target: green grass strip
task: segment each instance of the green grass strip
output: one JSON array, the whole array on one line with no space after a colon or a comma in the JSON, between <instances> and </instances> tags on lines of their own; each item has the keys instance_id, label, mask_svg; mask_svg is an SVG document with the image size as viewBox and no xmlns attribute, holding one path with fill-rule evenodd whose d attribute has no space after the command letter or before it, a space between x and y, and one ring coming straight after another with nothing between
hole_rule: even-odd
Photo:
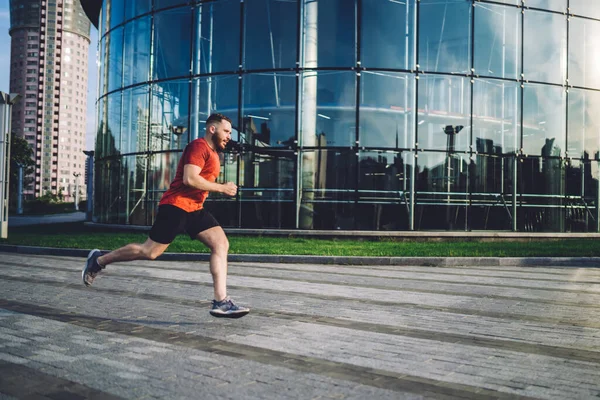
<instances>
[{"instance_id":1,"label":"green grass strip","mask_svg":"<svg viewBox=\"0 0 600 400\"><path fill-rule=\"evenodd\" d=\"M461 257L593 257L600 256L600 240L594 239L512 239L479 240L471 238L462 240L457 239L425 241L421 239L389 238L356 239L348 238L323 239L319 238L234 235L229 235L231 254L313 255L334 256ZM98 248L110 251L132 242L141 243L147 239L147 232L134 232L110 231L86 226L81 223L42 225L13 228L9 230L8 239L0 240L0 244L83 249ZM185 235L179 235L169 248L167 252L196 253L205 253L209 251L199 242L191 240Z\"/></svg>"}]
</instances>

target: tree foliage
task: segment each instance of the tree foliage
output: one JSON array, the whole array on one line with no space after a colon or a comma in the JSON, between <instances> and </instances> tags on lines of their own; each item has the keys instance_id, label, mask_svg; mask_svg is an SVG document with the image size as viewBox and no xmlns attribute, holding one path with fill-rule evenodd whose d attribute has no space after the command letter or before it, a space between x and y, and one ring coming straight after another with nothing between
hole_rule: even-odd
<instances>
[{"instance_id":1,"label":"tree foliage","mask_svg":"<svg viewBox=\"0 0 600 400\"><path fill-rule=\"evenodd\" d=\"M33 175L35 163L33 156L33 150L27 141L13 132L11 136L10 149L10 177L9 184L10 206L16 208L18 191L18 180L19 166L23 166L23 188L25 188L33 182Z\"/></svg>"}]
</instances>

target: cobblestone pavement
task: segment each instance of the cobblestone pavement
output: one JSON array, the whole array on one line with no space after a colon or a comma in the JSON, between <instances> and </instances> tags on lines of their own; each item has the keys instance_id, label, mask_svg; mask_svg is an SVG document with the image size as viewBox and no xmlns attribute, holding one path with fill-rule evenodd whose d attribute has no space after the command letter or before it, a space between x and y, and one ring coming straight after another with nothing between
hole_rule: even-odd
<instances>
[{"instance_id":1,"label":"cobblestone pavement","mask_svg":"<svg viewBox=\"0 0 600 400\"><path fill-rule=\"evenodd\" d=\"M140 261L113 265L88 289L80 281L84 258L0 253L0 399L422 399L502 399L506 398L581 399L600 398L600 269L552 266L512 267L339 266L329 265L256 263L230 263L229 293L238 303L252 307L250 315L238 320L213 319L208 312L212 291L207 262Z\"/></svg>"}]
</instances>

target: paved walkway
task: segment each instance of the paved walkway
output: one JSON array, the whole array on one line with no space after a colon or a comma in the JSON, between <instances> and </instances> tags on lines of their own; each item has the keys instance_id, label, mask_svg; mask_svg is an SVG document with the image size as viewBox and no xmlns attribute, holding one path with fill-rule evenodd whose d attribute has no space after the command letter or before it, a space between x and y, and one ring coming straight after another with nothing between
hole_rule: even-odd
<instances>
[{"instance_id":1,"label":"paved walkway","mask_svg":"<svg viewBox=\"0 0 600 400\"><path fill-rule=\"evenodd\" d=\"M195 399L518 399L588 399L600 397L600 268L529 266L357 266L239 262L230 263L229 290L235 300L253 309L249 316L236 320L215 319L207 313L212 291L206 261L167 261L135 262L114 265L88 289L80 282L81 257L20 254L0 252L0 398Z\"/></svg>"}]
</instances>

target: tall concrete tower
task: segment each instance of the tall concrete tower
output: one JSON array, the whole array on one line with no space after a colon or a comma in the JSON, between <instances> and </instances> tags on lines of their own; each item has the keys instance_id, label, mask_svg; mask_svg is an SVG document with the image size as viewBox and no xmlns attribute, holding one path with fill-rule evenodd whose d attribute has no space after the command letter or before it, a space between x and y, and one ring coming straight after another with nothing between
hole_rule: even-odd
<instances>
[{"instance_id":1,"label":"tall concrete tower","mask_svg":"<svg viewBox=\"0 0 600 400\"><path fill-rule=\"evenodd\" d=\"M33 183L23 190L26 197L37 197L46 193L62 194L64 201L74 201L76 187L80 198L85 198L86 189L83 180L85 173L85 138L88 74L88 54L90 42L90 23L82 9L79 0L10 0L10 10L11 24L9 32L11 39L10 92L22 94L23 99L13 107L13 131L26 139L33 149L36 164Z\"/></svg>"}]
</instances>

